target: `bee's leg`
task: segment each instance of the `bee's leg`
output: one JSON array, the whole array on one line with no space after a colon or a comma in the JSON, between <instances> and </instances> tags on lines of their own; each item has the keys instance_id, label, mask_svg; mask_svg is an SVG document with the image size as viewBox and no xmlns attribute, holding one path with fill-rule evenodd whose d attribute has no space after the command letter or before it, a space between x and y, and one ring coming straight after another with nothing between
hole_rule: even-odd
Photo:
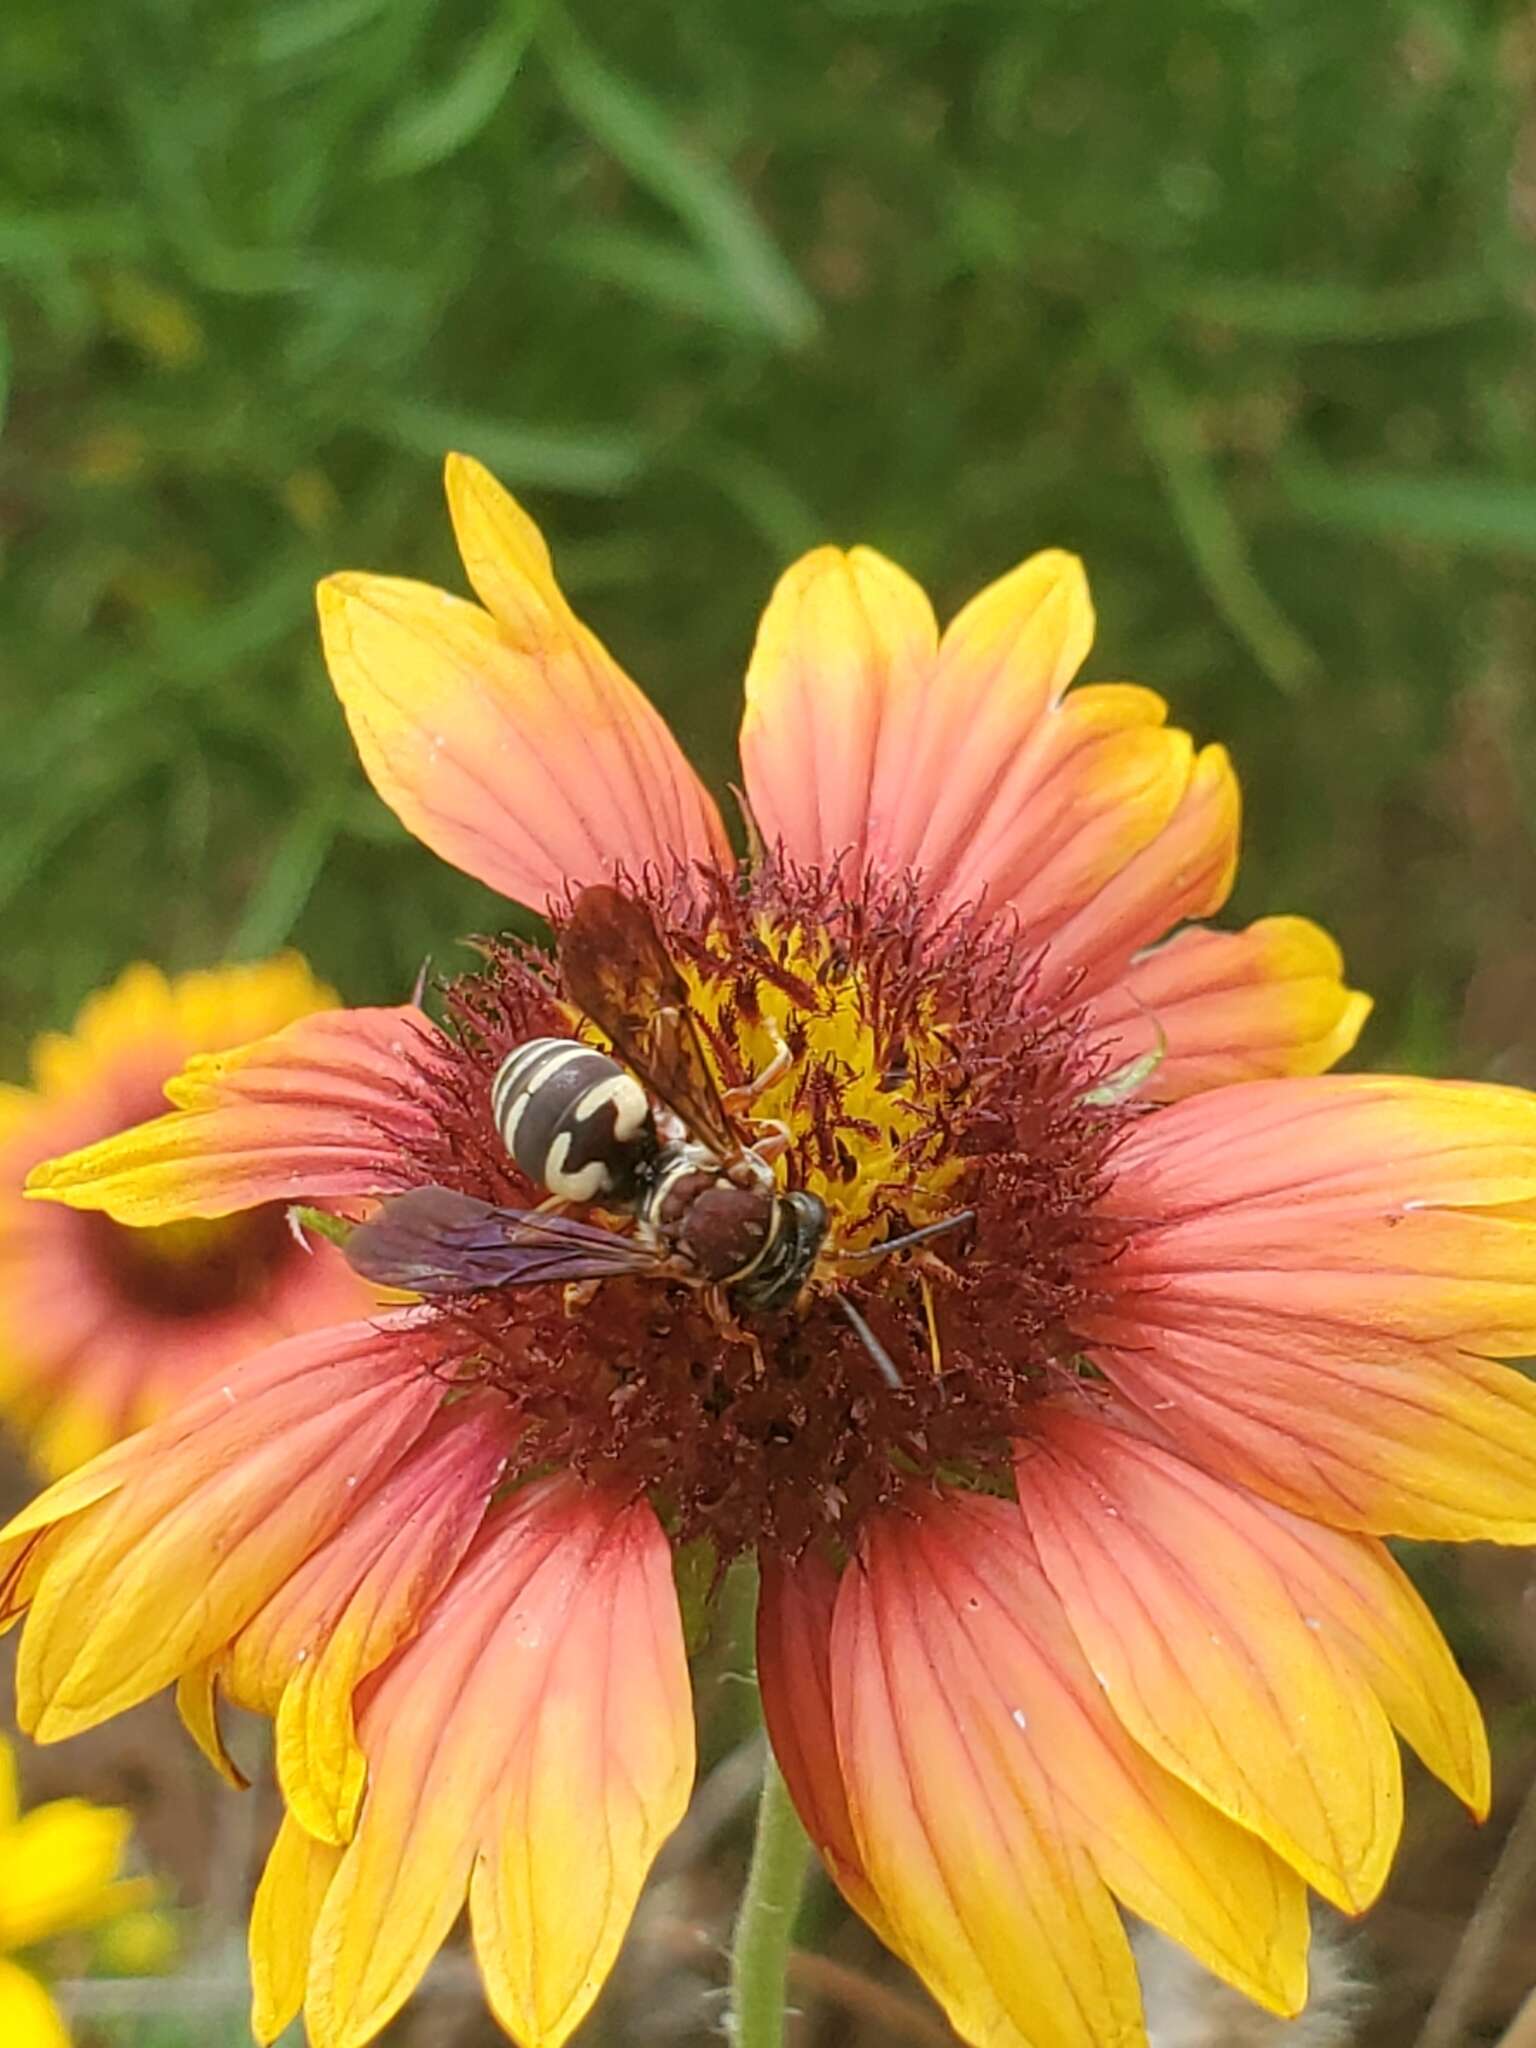
<instances>
[{"instance_id":1,"label":"bee's leg","mask_svg":"<svg viewBox=\"0 0 1536 2048\"><path fill-rule=\"evenodd\" d=\"M790 1047L776 1026L768 1021L766 1028L775 1046L774 1058L752 1080L725 1092L723 1102L728 1112L734 1114L743 1109L781 1079L788 1072L793 1056Z\"/></svg>"},{"instance_id":2,"label":"bee's leg","mask_svg":"<svg viewBox=\"0 0 1536 2048\"><path fill-rule=\"evenodd\" d=\"M531 1213L536 1214L563 1214L570 1206L569 1198L554 1195L550 1195L537 1204Z\"/></svg>"},{"instance_id":3,"label":"bee's leg","mask_svg":"<svg viewBox=\"0 0 1536 2048\"><path fill-rule=\"evenodd\" d=\"M753 1354L755 1376L761 1379L767 1375L766 1360L760 1343L756 1336L742 1325L723 1286L712 1286L704 1290L704 1305L721 1336L728 1343L747 1346Z\"/></svg>"},{"instance_id":4,"label":"bee's leg","mask_svg":"<svg viewBox=\"0 0 1536 2048\"><path fill-rule=\"evenodd\" d=\"M597 1278L567 1283L562 1291L562 1301L565 1314L570 1317L579 1313L592 1302L602 1284Z\"/></svg>"},{"instance_id":5,"label":"bee's leg","mask_svg":"<svg viewBox=\"0 0 1536 2048\"><path fill-rule=\"evenodd\" d=\"M928 1273L920 1270L918 1274L919 1287L923 1306L930 1354L931 1370L936 1377L942 1372L942 1347L937 1317L933 1286Z\"/></svg>"},{"instance_id":6,"label":"bee's leg","mask_svg":"<svg viewBox=\"0 0 1536 2048\"><path fill-rule=\"evenodd\" d=\"M790 1147L792 1140L788 1126L778 1119L754 1119L754 1124L766 1134L755 1139L750 1150L762 1160L769 1163L783 1155Z\"/></svg>"}]
</instances>

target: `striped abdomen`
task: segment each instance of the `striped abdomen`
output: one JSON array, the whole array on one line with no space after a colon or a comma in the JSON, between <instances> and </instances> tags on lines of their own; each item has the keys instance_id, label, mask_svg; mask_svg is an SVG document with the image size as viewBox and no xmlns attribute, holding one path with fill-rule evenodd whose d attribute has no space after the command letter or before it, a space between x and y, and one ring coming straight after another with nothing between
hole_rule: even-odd
<instances>
[{"instance_id":1,"label":"striped abdomen","mask_svg":"<svg viewBox=\"0 0 1536 2048\"><path fill-rule=\"evenodd\" d=\"M625 1203L634 1196L639 1171L655 1157L658 1145L649 1099L639 1081L611 1058L572 1039L543 1038L516 1048L499 1068L492 1086L492 1113L505 1146L520 1171L554 1195L582 1204L605 1200Z\"/></svg>"}]
</instances>

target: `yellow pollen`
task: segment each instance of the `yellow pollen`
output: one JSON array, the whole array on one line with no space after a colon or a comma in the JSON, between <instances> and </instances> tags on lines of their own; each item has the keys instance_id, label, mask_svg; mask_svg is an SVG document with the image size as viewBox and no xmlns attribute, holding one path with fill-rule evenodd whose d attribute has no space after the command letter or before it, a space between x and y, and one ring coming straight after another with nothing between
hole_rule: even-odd
<instances>
[{"instance_id":1,"label":"yellow pollen","mask_svg":"<svg viewBox=\"0 0 1536 2048\"><path fill-rule=\"evenodd\" d=\"M719 975L685 962L681 968L698 1016L733 1052L747 1081L767 1071L786 1042L793 1055L784 1073L753 1099L743 1116L765 1127L782 1125L789 1133L798 1184L823 1199L834 1218L828 1250L856 1250L894 1232L938 1220L955 1208L952 1192L966 1162L952 1153L945 1110L953 1084L954 1054L930 998L919 999L895 1043L877 997L859 967L844 962L827 934L758 919L755 934L772 963L805 987L803 997L764 974L752 976L749 962L723 957Z\"/></svg>"}]
</instances>

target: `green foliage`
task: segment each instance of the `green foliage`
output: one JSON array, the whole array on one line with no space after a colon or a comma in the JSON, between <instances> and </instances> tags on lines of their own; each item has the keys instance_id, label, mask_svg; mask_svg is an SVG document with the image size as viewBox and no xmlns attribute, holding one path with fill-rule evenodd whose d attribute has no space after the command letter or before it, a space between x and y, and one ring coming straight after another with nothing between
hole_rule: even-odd
<instances>
[{"instance_id":1,"label":"green foliage","mask_svg":"<svg viewBox=\"0 0 1536 2048\"><path fill-rule=\"evenodd\" d=\"M1032 546L1059 541L1087 555L1103 622L1090 673L1150 681L1201 734L1230 740L1250 793L1248 859L1235 913L1301 907L1329 920L1384 1006L1368 1046L1377 1060L1471 1061L1516 1074L1521 1007L1501 976L1531 914L1531 564L1536 548L1528 246L1509 198L1534 61L1524 10L1489 0L1383 0L1363 8L1230 1L802 0L751 10L700 0L606 8L533 0L18 0L6 17L0 244L9 411L0 445L0 662L7 742L0 759L1 1053L14 1070L24 1039L135 954L182 965L297 942L354 998L396 997L457 932L503 922L498 903L409 843L362 783L315 653L310 585L332 567L376 567L458 584L436 472L447 444L485 458L545 522L571 592L718 780L730 773L737 689L758 607L789 554L821 538L866 539L897 555L950 608Z\"/></svg>"}]
</instances>

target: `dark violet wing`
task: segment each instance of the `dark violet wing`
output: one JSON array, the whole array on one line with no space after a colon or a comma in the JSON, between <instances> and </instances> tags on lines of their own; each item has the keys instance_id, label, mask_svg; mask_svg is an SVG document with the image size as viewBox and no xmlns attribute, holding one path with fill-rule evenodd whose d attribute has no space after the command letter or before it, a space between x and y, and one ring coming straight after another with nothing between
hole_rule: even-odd
<instances>
[{"instance_id":1,"label":"dark violet wing","mask_svg":"<svg viewBox=\"0 0 1536 2048\"><path fill-rule=\"evenodd\" d=\"M370 1221L354 1230L345 1244L345 1257L359 1275L378 1284L426 1295L449 1295L497 1288L606 1278L653 1270L664 1261L655 1250L619 1233L563 1216L504 1208L437 1186L426 1186L387 1201Z\"/></svg>"},{"instance_id":2,"label":"dark violet wing","mask_svg":"<svg viewBox=\"0 0 1536 2048\"><path fill-rule=\"evenodd\" d=\"M584 889L559 937L558 952L565 989L650 1092L674 1111L692 1136L707 1145L722 1159L733 1159L743 1149L709 1065L684 982L648 907L606 885Z\"/></svg>"}]
</instances>

